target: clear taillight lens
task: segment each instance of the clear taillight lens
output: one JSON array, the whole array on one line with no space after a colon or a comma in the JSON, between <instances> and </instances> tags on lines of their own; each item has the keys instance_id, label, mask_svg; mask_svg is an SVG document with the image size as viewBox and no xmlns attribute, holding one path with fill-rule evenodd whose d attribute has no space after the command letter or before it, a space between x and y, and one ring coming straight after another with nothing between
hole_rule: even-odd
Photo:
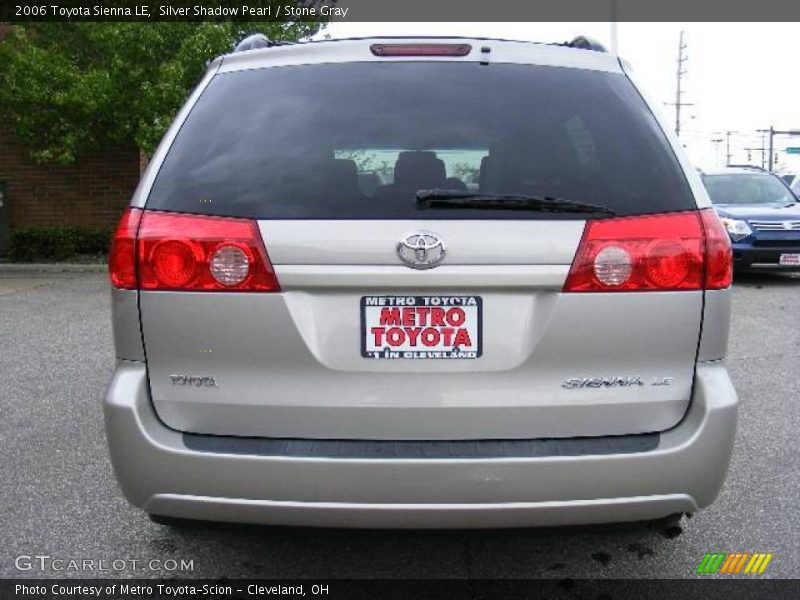
<instances>
[{"instance_id":1,"label":"clear taillight lens","mask_svg":"<svg viewBox=\"0 0 800 600\"><path fill-rule=\"evenodd\" d=\"M221 284L229 287L241 284L249 275L251 260L247 249L232 245L223 245L215 250L210 262L210 271L215 280Z\"/></svg>"},{"instance_id":2,"label":"clear taillight lens","mask_svg":"<svg viewBox=\"0 0 800 600\"><path fill-rule=\"evenodd\" d=\"M633 268L632 259L629 253L622 248L613 245L604 247L595 257L593 266L596 279L605 285L614 287L619 286L627 282L630 277Z\"/></svg>"}]
</instances>

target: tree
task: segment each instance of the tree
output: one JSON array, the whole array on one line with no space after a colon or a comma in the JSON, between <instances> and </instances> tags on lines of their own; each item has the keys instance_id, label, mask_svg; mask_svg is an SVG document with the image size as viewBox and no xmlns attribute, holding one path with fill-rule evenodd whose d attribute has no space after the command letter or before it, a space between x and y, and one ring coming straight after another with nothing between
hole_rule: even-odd
<instances>
[{"instance_id":1,"label":"tree","mask_svg":"<svg viewBox=\"0 0 800 600\"><path fill-rule=\"evenodd\" d=\"M454 165L454 176L460 179L466 183L470 183L475 184L479 183L480 173L479 167L466 162L462 162Z\"/></svg>"},{"instance_id":2,"label":"tree","mask_svg":"<svg viewBox=\"0 0 800 600\"><path fill-rule=\"evenodd\" d=\"M394 163L390 163L386 160L382 160L378 162L376 155L368 153L371 152L366 149L345 149L336 152L336 158L350 160L356 163L357 170L362 173L372 173L378 175L385 181L391 179L394 167Z\"/></svg>"},{"instance_id":3,"label":"tree","mask_svg":"<svg viewBox=\"0 0 800 600\"><path fill-rule=\"evenodd\" d=\"M101 148L105 145L133 141L147 154L151 154L194 85L204 72L208 61L231 50L233 43L246 32L260 31L273 40L295 40L308 37L320 29L320 22L149 22L61 23L29 23L14 26L5 42L0 43L0 111L13 126L18 136L30 147L33 158L41 162L72 163L80 153Z\"/></svg>"}]
</instances>

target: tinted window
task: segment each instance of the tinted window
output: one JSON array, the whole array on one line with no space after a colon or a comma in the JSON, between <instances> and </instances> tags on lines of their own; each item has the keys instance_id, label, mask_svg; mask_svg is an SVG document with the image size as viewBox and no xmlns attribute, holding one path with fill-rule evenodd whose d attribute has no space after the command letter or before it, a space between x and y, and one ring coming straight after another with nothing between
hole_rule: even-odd
<instances>
[{"instance_id":1,"label":"tinted window","mask_svg":"<svg viewBox=\"0 0 800 600\"><path fill-rule=\"evenodd\" d=\"M789 204L796 201L792 194L784 183L778 178L772 175L764 173L745 174L704 175L703 180L713 204Z\"/></svg>"},{"instance_id":2,"label":"tinted window","mask_svg":"<svg viewBox=\"0 0 800 600\"><path fill-rule=\"evenodd\" d=\"M465 209L416 209L414 195L420 188L544 196L607 206L620 215L691 209L695 204L682 173L663 135L635 89L623 75L568 68L522 65L427 62L333 64L268 68L217 75L193 109L162 166L146 206L183 212L284 219L446 218L553 218L552 214ZM562 218L586 218L579 214Z\"/></svg>"}]
</instances>

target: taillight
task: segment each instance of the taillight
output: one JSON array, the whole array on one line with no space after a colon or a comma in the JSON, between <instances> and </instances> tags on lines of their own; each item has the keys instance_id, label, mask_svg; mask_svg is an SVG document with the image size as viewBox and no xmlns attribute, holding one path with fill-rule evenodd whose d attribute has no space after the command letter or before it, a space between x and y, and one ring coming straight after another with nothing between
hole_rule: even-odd
<instances>
[{"instance_id":1,"label":"taillight","mask_svg":"<svg viewBox=\"0 0 800 600\"><path fill-rule=\"evenodd\" d=\"M139 287L143 290L202 291L253 291L270 292L279 291L279 285L263 244L255 221L244 219L145 211L142 217L138 237L137 253L139 270Z\"/></svg>"},{"instance_id":2,"label":"taillight","mask_svg":"<svg viewBox=\"0 0 800 600\"><path fill-rule=\"evenodd\" d=\"M465 56L469 54L471 50L471 45L465 44L429 43L427 44L399 43L394 44L372 44L370 47L371 52L376 56Z\"/></svg>"},{"instance_id":3,"label":"taillight","mask_svg":"<svg viewBox=\"0 0 800 600\"><path fill-rule=\"evenodd\" d=\"M713 211L704 211L628 217L591 221L587 223L583 236L564 287L565 292L665 291L712 289L720 289L730 285L730 244Z\"/></svg>"},{"instance_id":4,"label":"taillight","mask_svg":"<svg viewBox=\"0 0 800 600\"><path fill-rule=\"evenodd\" d=\"M706 289L723 289L732 285L733 271L732 251L730 238L714 209L706 209L700 211L705 237L706 269L706 276L705 285Z\"/></svg>"},{"instance_id":5,"label":"taillight","mask_svg":"<svg viewBox=\"0 0 800 600\"><path fill-rule=\"evenodd\" d=\"M112 286L119 289L137 289L137 284L135 243L137 230L141 219L142 210L137 208L128 208L123 214L113 234L109 254L109 273Z\"/></svg>"}]
</instances>

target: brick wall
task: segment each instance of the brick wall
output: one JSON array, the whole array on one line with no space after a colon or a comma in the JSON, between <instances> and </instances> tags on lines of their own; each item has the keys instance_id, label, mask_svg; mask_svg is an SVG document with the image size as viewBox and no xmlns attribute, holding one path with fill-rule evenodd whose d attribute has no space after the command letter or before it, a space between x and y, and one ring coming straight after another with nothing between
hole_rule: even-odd
<instances>
[{"instance_id":1,"label":"brick wall","mask_svg":"<svg viewBox=\"0 0 800 600\"><path fill-rule=\"evenodd\" d=\"M66 166L36 164L30 157L28 149L20 143L9 126L3 123L0 115L0 181L7 181L11 227L38 226L113 226L128 203L139 179L141 162L139 152L133 143L103 150L95 154L82 156L72 165Z\"/></svg>"},{"instance_id":2,"label":"brick wall","mask_svg":"<svg viewBox=\"0 0 800 600\"><path fill-rule=\"evenodd\" d=\"M81 157L71 166L39 165L30 159L29 151L17 138L0 114L0 181L7 181L11 227L38 226L113 226L128 203L139 178L140 170L146 163L133 143L113 148L104 148L101 152ZM0 21L0 43L8 32L8 23Z\"/></svg>"}]
</instances>

